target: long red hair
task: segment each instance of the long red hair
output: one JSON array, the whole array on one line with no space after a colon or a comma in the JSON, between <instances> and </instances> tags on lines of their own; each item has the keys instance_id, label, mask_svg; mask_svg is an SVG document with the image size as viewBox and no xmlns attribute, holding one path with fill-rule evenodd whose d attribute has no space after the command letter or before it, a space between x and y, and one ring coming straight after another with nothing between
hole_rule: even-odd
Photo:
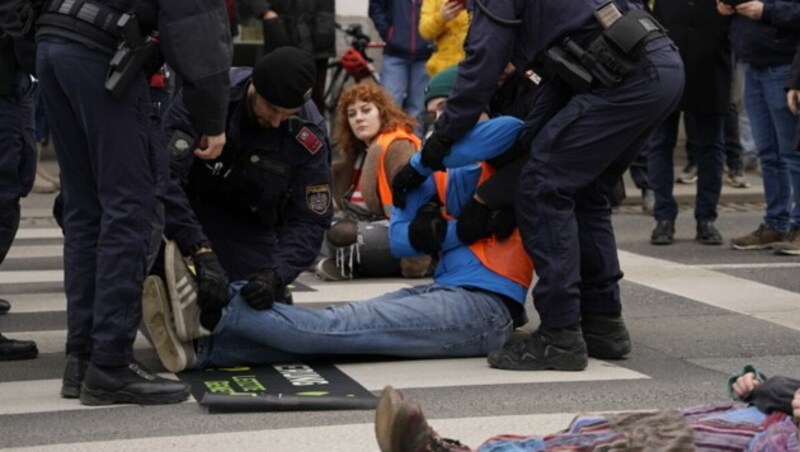
<instances>
[{"instance_id":1,"label":"long red hair","mask_svg":"<svg viewBox=\"0 0 800 452\"><path fill-rule=\"evenodd\" d=\"M366 144L356 137L349 124L346 110L357 101L372 103L379 109L381 126L378 134L384 133L401 127L413 132L417 122L396 105L388 93L380 86L369 81L365 81L346 88L342 93L337 103L335 120L333 130L333 135L340 157L346 158L348 154L358 154L366 149Z\"/></svg>"}]
</instances>

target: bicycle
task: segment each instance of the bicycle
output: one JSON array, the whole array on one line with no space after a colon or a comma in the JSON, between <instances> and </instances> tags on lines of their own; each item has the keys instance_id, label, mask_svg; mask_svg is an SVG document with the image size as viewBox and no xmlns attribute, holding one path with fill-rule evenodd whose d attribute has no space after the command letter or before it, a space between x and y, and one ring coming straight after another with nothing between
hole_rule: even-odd
<instances>
[{"instance_id":1,"label":"bicycle","mask_svg":"<svg viewBox=\"0 0 800 452\"><path fill-rule=\"evenodd\" d=\"M377 83L381 82L379 75L372 64L374 60L367 54L367 49L374 48L382 48L385 44L381 42L373 42L369 36L364 33L363 28L360 24L352 24L345 28L337 22L335 27L344 33L348 39L348 48L340 57L328 65L329 77L323 98L324 104L324 115L328 122L332 122L335 114L336 106L343 90L346 86L369 79Z\"/></svg>"}]
</instances>

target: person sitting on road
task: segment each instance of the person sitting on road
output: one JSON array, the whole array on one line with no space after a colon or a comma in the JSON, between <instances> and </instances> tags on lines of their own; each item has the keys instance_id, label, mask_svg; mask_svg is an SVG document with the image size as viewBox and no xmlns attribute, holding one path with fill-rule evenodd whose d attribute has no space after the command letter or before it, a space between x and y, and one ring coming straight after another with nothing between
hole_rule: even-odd
<instances>
[{"instance_id":1,"label":"person sitting on road","mask_svg":"<svg viewBox=\"0 0 800 452\"><path fill-rule=\"evenodd\" d=\"M362 277L389 277L401 275L408 278L429 276L434 266L429 256L398 258L391 255L388 237L392 198L389 182L399 169L420 148L420 140L414 133L415 121L398 107L382 87L369 83L361 83L348 88L342 94L338 102L333 135L338 147L340 159L332 164L333 178L333 196L337 220L327 233L324 254L329 255L316 263L315 272L320 279L334 281Z\"/></svg>"},{"instance_id":2,"label":"person sitting on road","mask_svg":"<svg viewBox=\"0 0 800 452\"><path fill-rule=\"evenodd\" d=\"M244 295L244 282L230 284L231 298L215 325L203 324L213 335L204 338L200 326L201 312L186 286L181 287L187 294L182 323L172 314L168 298L178 296L177 286L192 279L173 243L167 246L167 282L153 275L145 283L144 321L163 366L171 372L215 366L252 365L311 359L333 355L386 355L410 358L437 358L483 356L506 343L515 327L525 323L523 304L533 276L533 265L521 245L518 230L504 230L502 242L494 233L504 228L488 229L486 237L468 246L459 239L457 218L479 184L492 174L492 167L486 163L476 164L461 161L460 167L427 179L425 183L408 192L405 208L393 208L389 234L392 251L397 256L438 255L438 262L433 283L406 288L364 301L313 309L278 303L268 306L251 304ZM456 160L471 153L485 160L505 151L516 141L522 122L516 118L504 117L481 123L454 146L451 158ZM179 337L178 331L189 332Z\"/></svg>"},{"instance_id":3,"label":"person sitting on road","mask_svg":"<svg viewBox=\"0 0 800 452\"><path fill-rule=\"evenodd\" d=\"M605 414L585 414L577 416L566 430L558 433L538 436L520 435L502 435L489 438L476 450L480 452L507 450L534 452L552 450L566 451L609 450L712 450L783 451L798 450L798 420L800 416L800 381L780 376L767 379L752 366L746 366L744 370L729 379L728 386L734 401L703 405L687 408L640 412ZM464 452L474 450L457 441L441 437L428 423L419 404L407 398L399 391L387 386L382 393L375 416L375 432L381 452L408 452L426 450Z\"/></svg>"}]
</instances>

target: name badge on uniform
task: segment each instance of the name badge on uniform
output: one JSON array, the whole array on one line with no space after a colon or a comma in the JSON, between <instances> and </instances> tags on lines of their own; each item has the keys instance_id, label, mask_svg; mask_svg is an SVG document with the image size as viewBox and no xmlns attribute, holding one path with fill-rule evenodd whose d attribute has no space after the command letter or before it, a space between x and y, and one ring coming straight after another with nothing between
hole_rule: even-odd
<instances>
[{"instance_id":1,"label":"name badge on uniform","mask_svg":"<svg viewBox=\"0 0 800 452\"><path fill-rule=\"evenodd\" d=\"M329 210L331 199L330 192L330 188L328 184L321 184L319 185L310 185L305 187L305 195L307 207L313 212L319 215L323 215Z\"/></svg>"},{"instance_id":2,"label":"name badge on uniform","mask_svg":"<svg viewBox=\"0 0 800 452\"><path fill-rule=\"evenodd\" d=\"M182 159L190 152L194 143L194 139L191 136L180 130L175 130L168 144L168 148L171 153L173 159Z\"/></svg>"},{"instance_id":3,"label":"name badge on uniform","mask_svg":"<svg viewBox=\"0 0 800 452\"><path fill-rule=\"evenodd\" d=\"M323 144L322 140L313 132L307 127L303 127L297 134L295 137L298 142L305 148L307 149L310 154L314 155L322 148Z\"/></svg>"}]
</instances>

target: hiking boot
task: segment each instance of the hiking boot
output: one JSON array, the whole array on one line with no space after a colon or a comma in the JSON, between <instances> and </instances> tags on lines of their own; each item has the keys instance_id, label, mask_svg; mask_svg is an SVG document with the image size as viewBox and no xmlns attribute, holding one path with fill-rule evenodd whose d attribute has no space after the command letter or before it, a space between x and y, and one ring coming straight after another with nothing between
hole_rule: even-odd
<instances>
[{"instance_id":1,"label":"hiking boot","mask_svg":"<svg viewBox=\"0 0 800 452\"><path fill-rule=\"evenodd\" d=\"M143 314L143 323L148 332L160 361L167 370L174 373L181 372L194 363L196 356L192 341L180 341L176 333L176 329L172 321L171 307L167 295L167 291L164 283L159 276L148 276L144 282L142 310Z\"/></svg>"},{"instance_id":2,"label":"hiking boot","mask_svg":"<svg viewBox=\"0 0 800 452\"><path fill-rule=\"evenodd\" d=\"M391 386L386 386L383 391L379 400L375 415L375 433L379 446L380 452L392 452L391 441L392 426L396 415L404 399L403 394L396 390Z\"/></svg>"},{"instance_id":3,"label":"hiking boot","mask_svg":"<svg viewBox=\"0 0 800 452\"><path fill-rule=\"evenodd\" d=\"M607 314L584 314L582 318L581 326L584 339L586 343L588 354L591 357L599 359L622 359L631 352L631 343L629 334L621 315Z\"/></svg>"},{"instance_id":4,"label":"hiking boot","mask_svg":"<svg viewBox=\"0 0 800 452\"><path fill-rule=\"evenodd\" d=\"M324 281L340 281L352 279L344 274L341 268L336 263L337 259L333 257L327 257L319 261L315 267L315 275L320 279Z\"/></svg>"},{"instance_id":5,"label":"hiking boot","mask_svg":"<svg viewBox=\"0 0 800 452\"><path fill-rule=\"evenodd\" d=\"M776 245L784 240L785 235L784 231L779 231L774 229L767 225L762 223L755 231L743 236L731 240L731 248L738 250L757 250L773 248Z\"/></svg>"},{"instance_id":6,"label":"hiking boot","mask_svg":"<svg viewBox=\"0 0 800 452\"><path fill-rule=\"evenodd\" d=\"M780 255L800 255L800 227L792 227L787 233L784 241L779 243L774 246L774 253Z\"/></svg>"},{"instance_id":7,"label":"hiking boot","mask_svg":"<svg viewBox=\"0 0 800 452\"><path fill-rule=\"evenodd\" d=\"M427 422L420 405L414 402L404 401L400 406L394 418L391 433L390 451L395 452L468 452L472 450L459 442L454 440L440 437Z\"/></svg>"},{"instance_id":8,"label":"hiking boot","mask_svg":"<svg viewBox=\"0 0 800 452\"><path fill-rule=\"evenodd\" d=\"M587 346L582 335L580 327L556 329L547 329L541 327L524 340L513 343L508 343L500 349L490 352L488 356L488 363L495 368L513 370L553 370L576 371L585 369L588 363L588 357Z\"/></svg>"},{"instance_id":9,"label":"hiking boot","mask_svg":"<svg viewBox=\"0 0 800 452\"><path fill-rule=\"evenodd\" d=\"M696 227L696 235L695 240L706 245L720 245L723 243L723 239L720 233L711 221L700 221Z\"/></svg>"},{"instance_id":10,"label":"hiking boot","mask_svg":"<svg viewBox=\"0 0 800 452\"><path fill-rule=\"evenodd\" d=\"M36 344L34 341L10 339L0 334L0 361L23 360L36 358L38 355L38 349Z\"/></svg>"},{"instance_id":11,"label":"hiking boot","mask_svg":"<svg viewBox=\"0 0 800 452\"><path fill-rule=\"evenodd\" d=\"M653 245L669 245L674 243L674 222L667 220L658 220L655 228L652 232L650 242Z\"/></svg>"},{"instance_id":12,"label":"hiking boot","mask_svg":"<svg viewBox=\"0 0 800 452\"><path fill-rule=\"evenodd\" d=\"M697 168L695 164L689 162L684 168L677 178L676 177L676 182L683 184L694 184L697 180Z\"/></svg>"},{"instance_id":13,"label":"hiking boot","mask_svg":"<svg viewBox=\"0 0 800 452\"><path fill-rule=\"evenodd\" d=\"M159 377L135 361L126 366L114 367L99 366L90 362L83 380L80 395L80 402L85 405L108 405L118 403L130 403L142 405L150 405L176 403L184 401L190 396L190 386L186 383Z\"/></svg>"},{"instance_id":14,"label":"hiking boot","mask_svg":"<svg viewBox=\"0 0 800 452\"><path fill-rule=\"evenodd\" d=\"M81 386L89 363L88 356L74 353L70 353L67 357L62 379L61 397L66 398L79 398Z\"/></svg>"},{"instance_id":15,"label":"hiking boot","mask_svg":"<svg viewBox=\"0 0 800 452\"><path fill-rule=\"evenodd\" d=\"M201 310L197 302L198 287L193 275L187 266L175 242L167 240L165 248L165 268L166 286L176 333L179 340L185 342L211 335L211 332L202 326L200 320Z\"/></svg>"},{"instance_id":16,"label":"hiking boot","mask_svg":"<svg viewBox=\"0 0 800 452\"><path fill-rule=\"evenodd\" d=\"M727 183L734 188L749 188L751 185L749 181L745 178L743 170L739 170L737 171L729 171L726 176L725 181Z\"/></svg>"}]
</instances>

